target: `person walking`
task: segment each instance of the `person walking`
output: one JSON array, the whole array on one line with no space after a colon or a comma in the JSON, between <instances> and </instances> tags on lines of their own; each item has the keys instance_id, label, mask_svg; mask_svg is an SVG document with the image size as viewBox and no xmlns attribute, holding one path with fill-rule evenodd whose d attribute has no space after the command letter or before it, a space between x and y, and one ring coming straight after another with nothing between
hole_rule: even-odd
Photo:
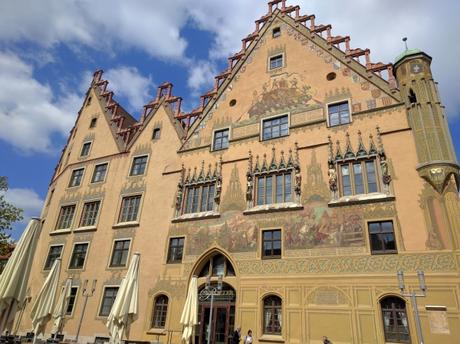
<instances>
[{"instance_id":1,"label":"person walking","mask_svg":"<svg viewBox=\"0 0 460 344\"><path fill-rule=\"evenodd\" d=\"M239 344L241 337L241 329L239 326L234 332L233 334L231 343L234 344Z\"/></svg>"},{"instance_id":2,"label":"person walking","mask_svg":"<svg viewBox=\"0 0 460 344\"><path fill-rule=\"evenodd\" d=\"M251 344L253 343L252 330L248 330L247 334L244 338L244 344Z\"/></svg>"}]
</instances>

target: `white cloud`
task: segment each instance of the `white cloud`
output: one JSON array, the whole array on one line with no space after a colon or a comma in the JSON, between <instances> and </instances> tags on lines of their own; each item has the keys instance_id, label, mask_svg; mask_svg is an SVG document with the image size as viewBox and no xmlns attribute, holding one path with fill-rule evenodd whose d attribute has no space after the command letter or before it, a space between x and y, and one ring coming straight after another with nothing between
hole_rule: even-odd
<instances>
[{"instance_id":1,"label":"white cloud","mask_svg":"<svg viewBox=\"0 0 460 344\"><path fill-rule=\"evenodd\" d=\"M213 63L205 61L199 61L190 64L189 70L189 74L187 82L188 86L192 91L195 96L199 95L199 91L207 88L211 89L213 87L214 77L217 74L215 65Z\"/></svg>"},{"instance_id":2,"label":"white cloud","mask_svg":"<svg viewBox=\"0 0 460 344\"><path fill-rule=\"evenodd\" d=\"M116 96L121 96L126 98L131 108L135 110L140 110L152 97L151 89L154 85L151 76L145 77L140 74L136 67L122 66L117 68L111 69L104 73L104 78L109 81L109 88L114 91Z\"/></svg>"},{"instance_id":3,"label":"white cloud","mask_svg":"<svg viewBox=\"0 0 460 344\"><path fill-rule=\"evenodd\" d=\"M143 50L156 57L181 59L186 47L186 42L180 35L180 29L187 21L186 10L189 1L179 0L159 3L155 1L144 0L134 1L113 0L109 1L96 1L82 0L76 1L28 0L0 1L0 40L13 42L22 41L30 41L46 47L50 47L57 43L74 44L81 44L98 49L125 49L134 48Z\"/></svg>"},{"instance_id":4,"label":"white cloud","mask_svg":"<svg viewBox=\"0 0 460 344\"><path fill-rule=\"evenodd\" d=\"M77 94L71 93L56 100L50 87L37 81L33 76L33 68L15 55L11 53L0 53L0 138L6 141L24 152L40 152L51 153L55 150L51 141L51 135L56 133L65 137L73 123L81 101Z\"/></svg>"}]
</instances>

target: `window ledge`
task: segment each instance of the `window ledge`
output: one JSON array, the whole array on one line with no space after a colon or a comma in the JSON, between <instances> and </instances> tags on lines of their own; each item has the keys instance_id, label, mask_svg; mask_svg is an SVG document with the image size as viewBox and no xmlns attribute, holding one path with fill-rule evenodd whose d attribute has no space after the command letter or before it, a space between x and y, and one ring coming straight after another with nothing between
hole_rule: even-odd
<instances>
[{"instance_id":1,"label":"window ledge","mask_svg":"<svg viewBox=\"0 0 460 344\"><path fill-rule=\"evenodd\" d=\"M165 335L167 334L167 330L166 329L156 328L152 328L147 331L147 334L161 335Z\"/></svg>"},{"instance_id":2,"label":"window ledge","mask_svg":"<svg viewBox=\"0 0 460 344\"><path fill-rule=\"evenodd\" d=\"M296 203L292 202L287 202L285 203L278 203L262 205L256 206L243 212L244 215L248 215L261 213L272 212L282 211L301 210L304 208L301 204Z\"/></svg>"},{"instance_id":3,"label":"window ledge","mask_svg":"<svg viewBox=\"0 0 460 344\"><path fill-rule=\"evenodd\" d=\"M328 203L329 207L333 207L347 205L370 203L383 202L392 201L396 200L394 196L383 193L371 193L367 194L363 194L348 196L344 196L336 200L333 200Z\"/></svg>"},{"instance_id":4,"label":"window ledge","mask_svg":"<svg viewBox=\"0 0 460 344\"><path fill-rule=\"evenodd\" d=\"M55 230L49 233L50 235L54 235L67 234L71 233L71 230L69 229L58 229L60 230Z\"/></svg>"},{"instance_id":5,"label":"window ledge","mask_svg":"<svg viewBox=\"0 0 460 344\"><path fill-rule=\"evenodd\" d=\"M285 343L285 339L280 335L271 335L263 334L259 339L259 341L264 342Z\"/></svg>"},{"instance_id":6,"label":"window ledge","mask_svg":"<svg viewBox=\"0 0 460 344\"><path fill-rule=\"evenodd\" d=\"M112 228L116 229L117 228L137 227L139 226L139 222L137 221L131 221L129 222L124 222L118 223L112 226Z\"/></svg>"},{"instance_id":7,"label":"window ledge","mask_svg":"<svg viewBox=\"0 0 460 344\"><path fill-rule=\"evenodd\" d=\"M95 226L85 226L83 227L76 228L75 227L74 232L79 232L96 231L97 229L97 227Z\"/></svg>"},{"instance_id":8,"label":"window ledge","mask_svg":"<svg viewBox=\"0 0 460 344\"><path fill-rule=\"evenodd\" d=\"M206 219L219 218L220 214L217 212L211 211L206 212L192 213L184 214L182 215L173 219L172 218L172 223L182 222L189 221Z\"/></svg>"}]
</instances>

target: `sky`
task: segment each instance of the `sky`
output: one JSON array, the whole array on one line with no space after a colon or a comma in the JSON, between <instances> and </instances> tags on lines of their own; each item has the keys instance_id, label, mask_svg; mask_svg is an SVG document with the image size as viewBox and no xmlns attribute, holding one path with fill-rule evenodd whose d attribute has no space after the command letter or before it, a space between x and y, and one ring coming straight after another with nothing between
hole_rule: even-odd
<instances>
[{"instance_id":1,"label":"sky","mask_svg":"<svg viewBox=\"0 0 460 344\"><path fill-rule=\"evenodd\" d=\"M77 0L5 0L0 2L0 175L8 176L10 189L6 194L7 200L24 210L24 220L14 226L12 237L17 240L30 217L39 215L54 168L81 106L84 94L90 85L92 73L97 69L103 69L117 100L135 117L139 117L143 105L154 97L158 85L165 81L174 83L174 94L184 97L184 110L190 110L198 105L199 95L210 89L216 74L226 68L226 58L240 49L242 38L254 31L254 21L267 12L267 0L237 0L227 1L205 0L172 0L165 2L146 0ZM301 14L315 14L317 24L332 24L334 35L350 35L352 48L370 48L373 62L391 62L405 48L400 38L408 37L408 47L421 49L433 57L432 68L434 78L438 81L457 155L460 156L460 69L457 62L460 55L460 22L456 16L460 11L460 0L444 0L440 3L430 0L354 0L345 2L341 0L288 0L287 5L301 5Z\"/></svg>"}]
</instances>

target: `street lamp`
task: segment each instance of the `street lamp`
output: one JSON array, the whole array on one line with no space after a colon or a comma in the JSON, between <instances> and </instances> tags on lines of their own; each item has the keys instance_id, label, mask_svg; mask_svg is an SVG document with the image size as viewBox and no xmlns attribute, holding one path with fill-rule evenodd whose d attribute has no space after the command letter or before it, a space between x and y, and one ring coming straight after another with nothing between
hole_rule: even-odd
<instances>
[{"instance_id":1,"label":"street lamp","mask_svg":"<svg viewBox=\"0 0 460 344\"><path fill-rule=\"evenodd\" d=\"M91 288L89 291L87 287L88 283L88 279L85 279L83 285L82 292L82 296L85 298L78 326L75 341L76 342L78 343L79 336L83 319L86 308L88 297L92 297L94 294L96 287L97 279L93 279Z\"/></svg>"},{"instance_id":2,"label":"street lamp","mask_svg":"<svg viewBox=\"0 0 460 344\"><path fill-rule=\"evenodd\" d=\"M417 297L426 297L426 291L427 289L425 281L424 272L420 270L417 270L417 275L419 282L419 288L421 292L417 293L416 291L412 291L408 290L406 292L404 281L404 274L401 270L397 272L398 282L399 287L401 295L405 297L410 297L416 324L417 336L418 336L419 344L424 344L424 340L422 331L420 318L418 310L417 301Z\"/></svg>"},{"instance_id":3,"label":"street lamp","mask_svg":"<svg viewBox=\"0 0 460 344\"><path fill-rule=\"evenodd\" d=\"M210 311L208 324L207 339L207 344L211 343L210 342L211 328L212 324L213 308L214 296L222 295L223 283L223 275L218 275L218 282L217 287L211 287L211 277L209 274L207 277L206 284L205 288L200 292L199 297L200 301L207 301L210 297Z\"/></svg>"}]
</instances>

